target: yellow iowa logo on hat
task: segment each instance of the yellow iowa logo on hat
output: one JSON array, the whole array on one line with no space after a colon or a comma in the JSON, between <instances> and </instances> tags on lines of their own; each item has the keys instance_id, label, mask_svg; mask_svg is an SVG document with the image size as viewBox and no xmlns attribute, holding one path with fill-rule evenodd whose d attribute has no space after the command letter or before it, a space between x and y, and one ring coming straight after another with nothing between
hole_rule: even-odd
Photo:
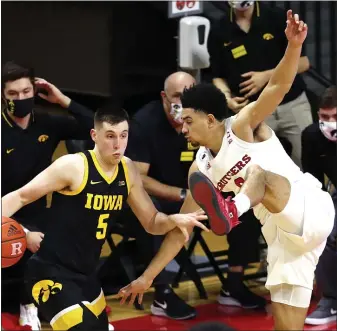
<instances>
[{"instance_id":1,"label":"yellow iowa logo on hat","mask_svg":"<svg viewBox=\"0 0 337 331\"><path fill-rule=\"evenodd\" d=\"M263 35L263 39L266 40L270 40L274 38L274 36L270 33L266 33Z\"/></svg>"},{"instance_id":2,"label":"yellow iowa logo on hat","mask_svg":"<svg viewBox=\"0 0 337 331\"><path fill-rule=\"evenodd\" d=\"M49 139L49 136L47 135L41 135L38 137L38 141L40 142L44 142Z\"/></svg>"}]
</instances>

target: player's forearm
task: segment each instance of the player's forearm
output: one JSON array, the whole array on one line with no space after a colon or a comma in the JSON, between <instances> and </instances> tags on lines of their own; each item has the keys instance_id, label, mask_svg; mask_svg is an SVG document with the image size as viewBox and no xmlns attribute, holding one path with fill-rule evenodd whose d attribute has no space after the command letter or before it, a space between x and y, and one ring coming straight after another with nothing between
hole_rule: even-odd
<instances>
[{"instance_id":1,"label":"player's forearm","mask_svg":"<svg viewBox=\"0 0 337 331\"><path fill-rule=\"evenodd\" d=\"M175 222L171 220L170 216L160 212L157 212L153 217L149 224L146 231L154 235L163 235L174 229L176 226Z\"/></svg>"},{"instance_id":2,"label":"player's forearm","mask_svg":"<svg viewBox=\"0 0 337 331\"><path fill-rule=\"evenodd\" d=\"M9 193L2 198L2 216L10 217L23 207L26 203L22 200L18 191L14 191L10 193Z\"/></svg>"},{"instance_id":3,"label":"player's forearm","mask_svg":"<svg viewBox=\"0 0 337 331\"><path fill-rule=\"evenodd\" d=\"M164 184L153 178L146 175L142 175L141 177L143 182L144 187L148 194L156 197L174 201L180 201L181 199L180 195L181 193L181 188Z\"/></svg>"},{"instance_id":4,"label":"player's forearm","mask_svg":"<svg viewBox=\"0 0 337 331\"><path fill-rule=\"evenodd\" d=\"M153 280L168 264L179 252L184 245L185 241L184 234L183 236L182 232L177 228L168 233L165 238L158 252L153 259L147 268L144 272L143 276L149 280Z\"/></svg>"},{"instance_id":5,"label":"player's forearm","mask_svg":"<svg viewBox=\"0 0 337 331\"><path fill-rule=\"evenodd\" d=\"M225 94L226 98L231 98L231 91L228 84L226 80L222 78L214 78L213 80L213 84Z\"/></svg>"},{"instance_id":6,"label":"player's forearm","mask_svg":"<svg viewBox=\"0 0 337 331\"><path fill-rule=\"evenodd\" d=\"M298 71L299 63L301 52L302 46L292 46L289 42L286 51L282 59L274 70L269 81L268 86L276 86L282 90L285 95L290 89L293 82Z\"/></svg>"}]
</instances>

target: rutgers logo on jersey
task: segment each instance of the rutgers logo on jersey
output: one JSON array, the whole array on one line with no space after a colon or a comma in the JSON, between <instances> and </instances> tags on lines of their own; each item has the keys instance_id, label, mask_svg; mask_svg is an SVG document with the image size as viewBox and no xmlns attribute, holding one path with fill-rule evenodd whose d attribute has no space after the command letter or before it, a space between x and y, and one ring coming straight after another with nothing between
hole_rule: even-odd
<instances>
[{"instance_id":1,"label":"rutgers logo on jersey","mask_svg":"<svg viewBox=\"0 0 337 331\"><path fill-rule=\"evenodd\" d=\"M237 175L242 169L246 167L247 164L251 161L251 157L247 154L245 155L244 155L240 161L236 162L234 166L230 168L230 169L220 180L217 184L217 186L218 190L222 191L232 178L233 177ZM243 185L244 181L243 177L239 177L234 180L234 181L237 186L240 187Z\"/></svg>"}]
</instances>

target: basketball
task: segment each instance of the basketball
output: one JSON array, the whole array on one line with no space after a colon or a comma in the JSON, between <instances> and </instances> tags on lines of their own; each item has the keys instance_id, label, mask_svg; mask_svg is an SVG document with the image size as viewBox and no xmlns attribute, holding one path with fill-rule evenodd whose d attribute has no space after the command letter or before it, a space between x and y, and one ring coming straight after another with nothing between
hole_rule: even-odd
<instances>
[{"instance_id":1,"label":"basketball","mask_svg":"<svg viewBox=\"0 0 337 331\"><path fill-rule=\"evenodd\" d=\"M2 228L1 233L2 237L1 260L2 268L6 268L11 266L17 263L23 256L27 246L26 241L26 235L23 228L19 223L12 219L4 216L2 216Z\"/></svg>"}]
</instances>

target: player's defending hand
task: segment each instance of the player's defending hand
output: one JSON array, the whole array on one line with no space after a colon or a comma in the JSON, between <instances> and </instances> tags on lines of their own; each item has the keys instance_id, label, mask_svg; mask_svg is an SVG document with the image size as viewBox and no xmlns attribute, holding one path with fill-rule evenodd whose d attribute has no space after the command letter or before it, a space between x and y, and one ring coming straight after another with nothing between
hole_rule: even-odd
<instances>
[{"instance_id":1,"label":"player's defending hand","mask_svg":"<svg viewBox=\"0 0 337 331\"><path fill-rule=\"evenodd\" d=\"M146 279L146 277L142 275L134 281L132 282L128 285L119 290L118 297L122 298L120 302L121 305L125 303L130 295L131 295L130 302L129 300L129 305L133 304L138 294L138 303L141 304L143 299L143 293L147 290L149 289L152 284L153 281L151 280Z\"/></svg>"},{"instance_id":2,"label":"player's defending hand","mask_svg":"<svg viewBox=\"0 0 337 331\"><path fill-rule=\"evenodd\" d=\"M185 237L185 241L186 243L189 239L189 233L188 229L193 229L194 225L199 227L205 231L209 232L209 229L202 223L199 221L207 220L207 216L201 208L197 211L192 213L184 214L178 214L170 215L169 217L170 221L173 221L180 230L181 230Z\"/></svg>"},{"instance_id":3,"label":"player's defending hand","mask_svg":"<svg viewBox=\"0 0 337 331\"><path fill-rule=\"evenodd\" d=\"M297 47L301 46L306 38L308 29L307 24L306 24L302 21L299 20L299 16L300 15L296 14L293 15L292 10L288 10L287 13L287 26L285 30L286 38L287 36L288 41L292 46Z\"/></svg>"}]
</instances>

